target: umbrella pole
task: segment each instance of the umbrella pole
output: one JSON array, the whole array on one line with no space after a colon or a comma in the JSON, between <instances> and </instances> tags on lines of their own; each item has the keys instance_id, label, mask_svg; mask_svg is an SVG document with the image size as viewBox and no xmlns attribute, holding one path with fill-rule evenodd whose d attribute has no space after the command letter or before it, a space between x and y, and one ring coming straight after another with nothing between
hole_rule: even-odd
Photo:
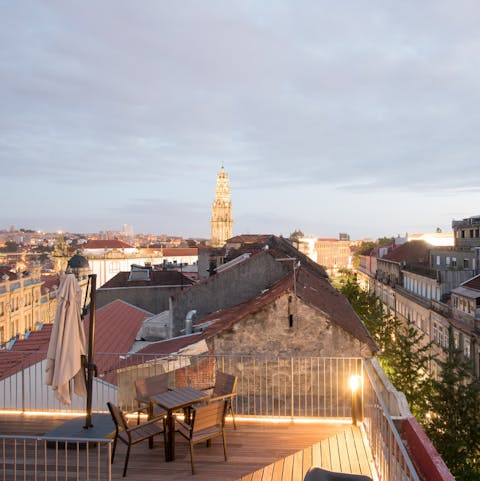
<instances>
[{"instance_id":1,"label":"umbrella pole","mask_svg":"<svg viewBox=\"0 0 480 481\"><path fill-rule=\"evenodd\" d=\"M86 429L93 427L92 420L92 400L93 378L96 372L96 367L93 361L94 349L94 335L95 325L96 303L96 274L89 274L90 282L90 304L89 309L90 313L89 318L89 338L88 343L87 366L87 371L86 386L87 390L85 427Z\"/></svg>"}]
</instances>

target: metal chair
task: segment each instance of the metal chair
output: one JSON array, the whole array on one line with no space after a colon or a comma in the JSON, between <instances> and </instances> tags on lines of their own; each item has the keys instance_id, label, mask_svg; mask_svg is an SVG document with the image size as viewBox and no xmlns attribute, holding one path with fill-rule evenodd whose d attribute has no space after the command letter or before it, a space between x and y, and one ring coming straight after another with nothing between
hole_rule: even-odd
<instances>
[{"instance_id":1,"label":"metal chair","mask_svg":"<svg viewBox=\"0 0 480 481\"><path fill-rule=\"evenodd\" d=\"M363 475L352 474L333 472L317 467L311 467L305 476L304 481L374 481L370 477Z\"/></svg>"},{"instance_id":2,"label":"metal chair","mask_svg":"<svg viewBox=\"0 0 480 481\"><path fill-rule=\"evenodd\" d=\"M176 418L177 428L177 432L189 441L190 449L191 465L192 475L195 474L194 461L194 445L200 442L207 441L207 445L211 439L222 436L223 443L224 457L225 461L227 461L226 441L224 427L225 414L227 406L226 399L221 401L213 402L193 407L191 417L190 424Z\"/></svg>"},{"instance_id":3,"label":"metal chair","mask_svg":"<svg viewBox=\"0 0 480 481\"><path fill-rule=\"evenodd\" d=\"M106 402L115 425L115 435L112 452L111 462L113 465L117 441L118 439L127 445L127 449L123 473L123 477L125 477L127 470L131 446L146 440L153 440L153 437L160 434L163 434L165 443L165 418L156 418L152 420L129 427L125 415L119 407L109 402ZM153 443L151 443L150 448L153 447ZM158 424L161 420L161 425Z\"/></svg>"},{"instance_id":4,"label":"metal chair","mask_svg":"<svg viewBox=\"0 0 480 481\"><path fill-rule=\"evenodd\" d=\"M236 425L235 421L233 405L233 398L236 396L237 376L231 375L220 371L216 371L215 376L215 384L213 387L213 391L209 402L213 402L221 400L226 400L226 409L225 414L230 411L232 418L234 429L236 429Z\"/></svg>"}]
</instances>

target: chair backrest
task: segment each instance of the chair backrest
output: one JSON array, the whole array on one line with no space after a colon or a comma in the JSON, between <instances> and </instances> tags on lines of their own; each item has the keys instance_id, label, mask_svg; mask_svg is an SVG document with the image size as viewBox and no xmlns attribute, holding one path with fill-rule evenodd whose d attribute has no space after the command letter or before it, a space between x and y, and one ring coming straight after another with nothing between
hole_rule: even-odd
<instances>
[{"instance_id":1,"label":"chair backrest","mask_svg":"<svg viewBox=\"0 0 480 481\"><path fill-rule=\"evenodd\" d=\"M159 394L168 390L168 383L169 377L168 373L161 374L145 378L135 380L134 385L135 383L136 395L137 399L141 399L148 400L152 395Z\"/></svg>"},{"instance_id":2,"label":"chair backrest","mask_svg":"<svg viewBox=\"0 0 480 481\"><path fill-rule=\"evenodd\" d=\"M221 431L224 426L224 422L226 406L226 401L225 400L204 404L200 406L195 406L192 410L191 433L192 437L200 431L211 429L214 433L216 431L212 428L217 428L217 431Z\"/></svg>"},{"instance_id":3,"label":"chair backrest","mask_svg":"<svg viewBox=\"0 0 480 481\"><path fill-rule=\"evenodd\" d=\"M222 396L230 394L235 394L236 391L237 377L220 371L216 371L215 385L213 390L212 397Z\"/></svg>"},{"instance_id":4,"label":"chair backrest","mask_svg":"<svg viewBox=\"0 0 480 481\"><path fill-rule=\"evenodd\" d=\"M112 416L112 418L116 426L117 430L127 430L128 428L128 424L124 414L118 406L107 401L107 405Z\"/></svg>"}]
</instances>

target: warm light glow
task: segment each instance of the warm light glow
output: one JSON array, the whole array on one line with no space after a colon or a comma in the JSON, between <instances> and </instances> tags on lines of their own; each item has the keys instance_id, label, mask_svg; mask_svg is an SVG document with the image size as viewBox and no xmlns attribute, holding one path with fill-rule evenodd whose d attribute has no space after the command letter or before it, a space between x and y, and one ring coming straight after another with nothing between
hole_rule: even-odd
<instances>
[{"instance_id":1,"label":"warm light glow","mask_svg":"<svg viewBox=\"0 0 480 481\"><path fill-rule=\"evenodd\" d=\"M352 375L349 379L349 385L352 392L356 392L359 388L361 384L361 377L358 375Z\"/></svg>"},{"instance_id":2,"label":"warm light glow","mask_svg":"<svg viewBox=\"0 0 480 481\"><path fill-rule=\"evenodd\" d=\"M299 418L285 417L277 417L273 416L269 417L255 416L240 416L236 415L235 418L236 421L247 422L262 422L276 424L284 424L288 423L297 424L347 424L350 422L348 419L314 418L303 417ZM231 417L226 417L227 420L231 419Z\"/></svg>"},{"instance_id":3,"label":"warm light glow","mask_svg":"<svg viewBox=\"0 0 480 481\"><path fill-rule=\"evenodd\" d=\"M78 417L83 415L83 412L77 412L55 411L31 411L9 410L2 411L2 415L25 416L33 416L56 417Z\"/></svg>"}]
</instances>

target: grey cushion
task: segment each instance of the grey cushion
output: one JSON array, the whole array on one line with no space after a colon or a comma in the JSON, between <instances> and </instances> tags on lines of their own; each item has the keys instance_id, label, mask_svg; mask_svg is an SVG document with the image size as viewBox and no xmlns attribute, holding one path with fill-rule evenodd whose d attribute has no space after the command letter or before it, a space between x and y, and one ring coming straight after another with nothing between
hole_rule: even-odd
<instances>
[{"instance_id":1,"label":"grey cushion","mask_svg":"<svg viewBox=\"0 0 480 481\"><path fill-rule=\"evenodd\" d=\"M305 477L303 481L374 481L370 477L363 475L349 474L343 473L333 472L316 467L310 468Z\"/></svg>"}]
</instances>

